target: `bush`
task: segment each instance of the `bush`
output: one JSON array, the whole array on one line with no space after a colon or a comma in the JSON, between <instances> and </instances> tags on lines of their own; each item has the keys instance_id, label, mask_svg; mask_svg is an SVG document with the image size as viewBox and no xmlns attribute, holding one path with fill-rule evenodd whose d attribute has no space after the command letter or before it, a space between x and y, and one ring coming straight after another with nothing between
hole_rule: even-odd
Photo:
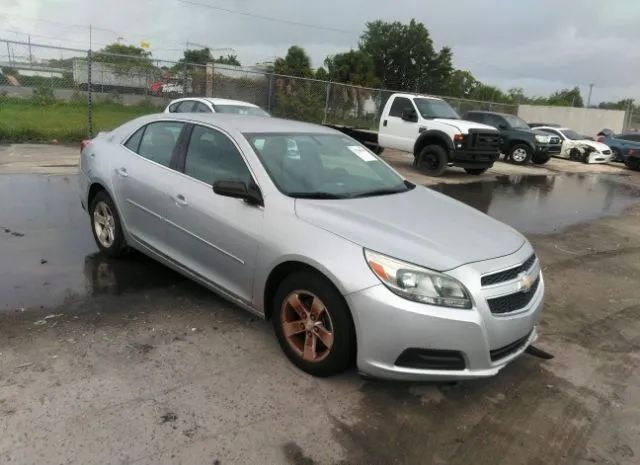
<instances>
[{"instance_id":1,"label":"bush","mask_svg":"<svg viewBox=\"0 0 640 465\"><path fill-rule=\"evenodd\" d=\"M55 99L53 89L49 87L40 86L34 89L33 90L32 102L36 104L42 106L46 106L55 103Z\"/></svg>"}]
</instances>

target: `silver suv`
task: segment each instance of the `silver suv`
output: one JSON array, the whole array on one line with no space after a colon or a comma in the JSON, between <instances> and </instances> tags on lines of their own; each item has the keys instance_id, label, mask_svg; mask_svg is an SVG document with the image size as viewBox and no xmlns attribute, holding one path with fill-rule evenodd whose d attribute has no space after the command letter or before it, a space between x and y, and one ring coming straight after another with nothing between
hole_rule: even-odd
<instances>
[{"instance_id":1,"label":"silver suv","mask_svg":"<svg viewBox=\"0 0 640 465\"><path fill-rule=\"evenodd\" d=\"M340 372L356 360L359 371L372 376L400 379L459 379L494 375L536 339L536 322L543 304L544 285L540 265L528 240L511 228L448 197L407 181L369 150L342 133L317 125L271 118L218 114L164 114L141 117L83 144L80 176L82 203L89 213L95 241L102 252L116 257L132 246L254 313L272 321L282 349L295 365L314 375L325 376Z\"/></svg>"}]
</instances>

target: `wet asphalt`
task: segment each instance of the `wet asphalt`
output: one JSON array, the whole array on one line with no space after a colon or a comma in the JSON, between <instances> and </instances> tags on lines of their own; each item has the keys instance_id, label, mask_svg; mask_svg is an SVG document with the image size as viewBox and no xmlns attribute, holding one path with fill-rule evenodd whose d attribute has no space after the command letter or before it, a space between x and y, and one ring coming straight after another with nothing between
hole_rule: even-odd
<instances>
[{"instance_id":1,"label":"wet asphalt","mask_svg":"<svg viewBox=\"0 0 640 465\"><path fill-rule=\"evenodd\" d=\"M105 463L192 464L196 463L385 464L523 465L542 464L637 464L640 417L640 297L638 257L640 253L640 184L625 175L582 174L499 176L493 181L431 186L516 228L531 239L544 266L547 291L539 344L556 356L550 362L524 355L493 378L455 384L399 383L360 379L354 370L330 379L314 379L294 368L282 354L268 325L138 252L114 261L97 253L86 212L81 209L75 175L0 175L0 396L0 463Z\"/></svg>"},{"instance_id":2,"label":"wet asphalt","mask_svg":"<svg viewBox=\"0 0 640 465\"><path fill-rule=\"evenodd\" d=\"M99 254L91 233L89 215L81 208L76 175L55 176L19 174L0 176L0 198L4 199L0 221L0 279L1 312L52 308L65 302L103 294L118 294L162 287L182 282L185 278L142 254L133 251L123 260L114 260ZM435 185L431 188L478 209L526 234L546 234L560 231L569 226L620 213L626 208L640 202L640 188L627 183L624 175L599 175L565 174L549 176L500 176L495 181Z\"/></svg>"}]
</instances>

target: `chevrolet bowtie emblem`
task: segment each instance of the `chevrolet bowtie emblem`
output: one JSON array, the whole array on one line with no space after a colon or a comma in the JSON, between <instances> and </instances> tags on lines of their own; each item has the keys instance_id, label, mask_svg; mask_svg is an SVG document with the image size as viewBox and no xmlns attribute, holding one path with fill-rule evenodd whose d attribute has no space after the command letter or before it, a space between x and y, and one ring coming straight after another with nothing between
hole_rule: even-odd
<instances>
[{"instance_id":1,"label":"chevrolet bowtie emblem","mask_svg":"<svg viewBox=\"0 0 640 465\"><path fill-rule=\"evenodd\" d=\"M520 282L519 283L521 292L526 293L530 292L534 282L534 277L530 275L526 274L522 274L520 278Z\"/></svg>"}]
</instances>

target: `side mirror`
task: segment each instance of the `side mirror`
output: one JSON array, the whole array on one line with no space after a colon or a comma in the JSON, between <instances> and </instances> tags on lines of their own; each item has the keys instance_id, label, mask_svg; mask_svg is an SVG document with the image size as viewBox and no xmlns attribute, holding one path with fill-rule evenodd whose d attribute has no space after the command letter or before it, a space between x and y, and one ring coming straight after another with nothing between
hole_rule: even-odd
<instances>
[{"instance_id":1,"label":"side mirror","mask_svg":"<svg viewBox=\"0 0 640 465\"><path fill-rule=\"evenodd\" d=\"M401 118L405 121L413 122L417 122L418 120L417 114L415 110L411 109L412 110L404 110L402 113Z\"/></svg>"},{"instance_id":2,"label":"side mirror","mask_svg":"<svg viewBox=\"0 0 640 465\"><path fill-rule=\"evenodd\" d=\"M503 130L508 130L509 128L506 124L502 123L498 125L498 129Z\"/></svg>"},{"instance_id":3,"label":"side mirror","mask_svg":"<svg viewBox=\"0 0 640 465\"><path fill-rule=\"evenodd\" d=\"M264 205L261 193L258 187L252 182L247 186L246 182L235 180L218 180L213 185L213 191L218 195L242 199L248 203L254 205Z\"/></svg>"}]
</instances>

